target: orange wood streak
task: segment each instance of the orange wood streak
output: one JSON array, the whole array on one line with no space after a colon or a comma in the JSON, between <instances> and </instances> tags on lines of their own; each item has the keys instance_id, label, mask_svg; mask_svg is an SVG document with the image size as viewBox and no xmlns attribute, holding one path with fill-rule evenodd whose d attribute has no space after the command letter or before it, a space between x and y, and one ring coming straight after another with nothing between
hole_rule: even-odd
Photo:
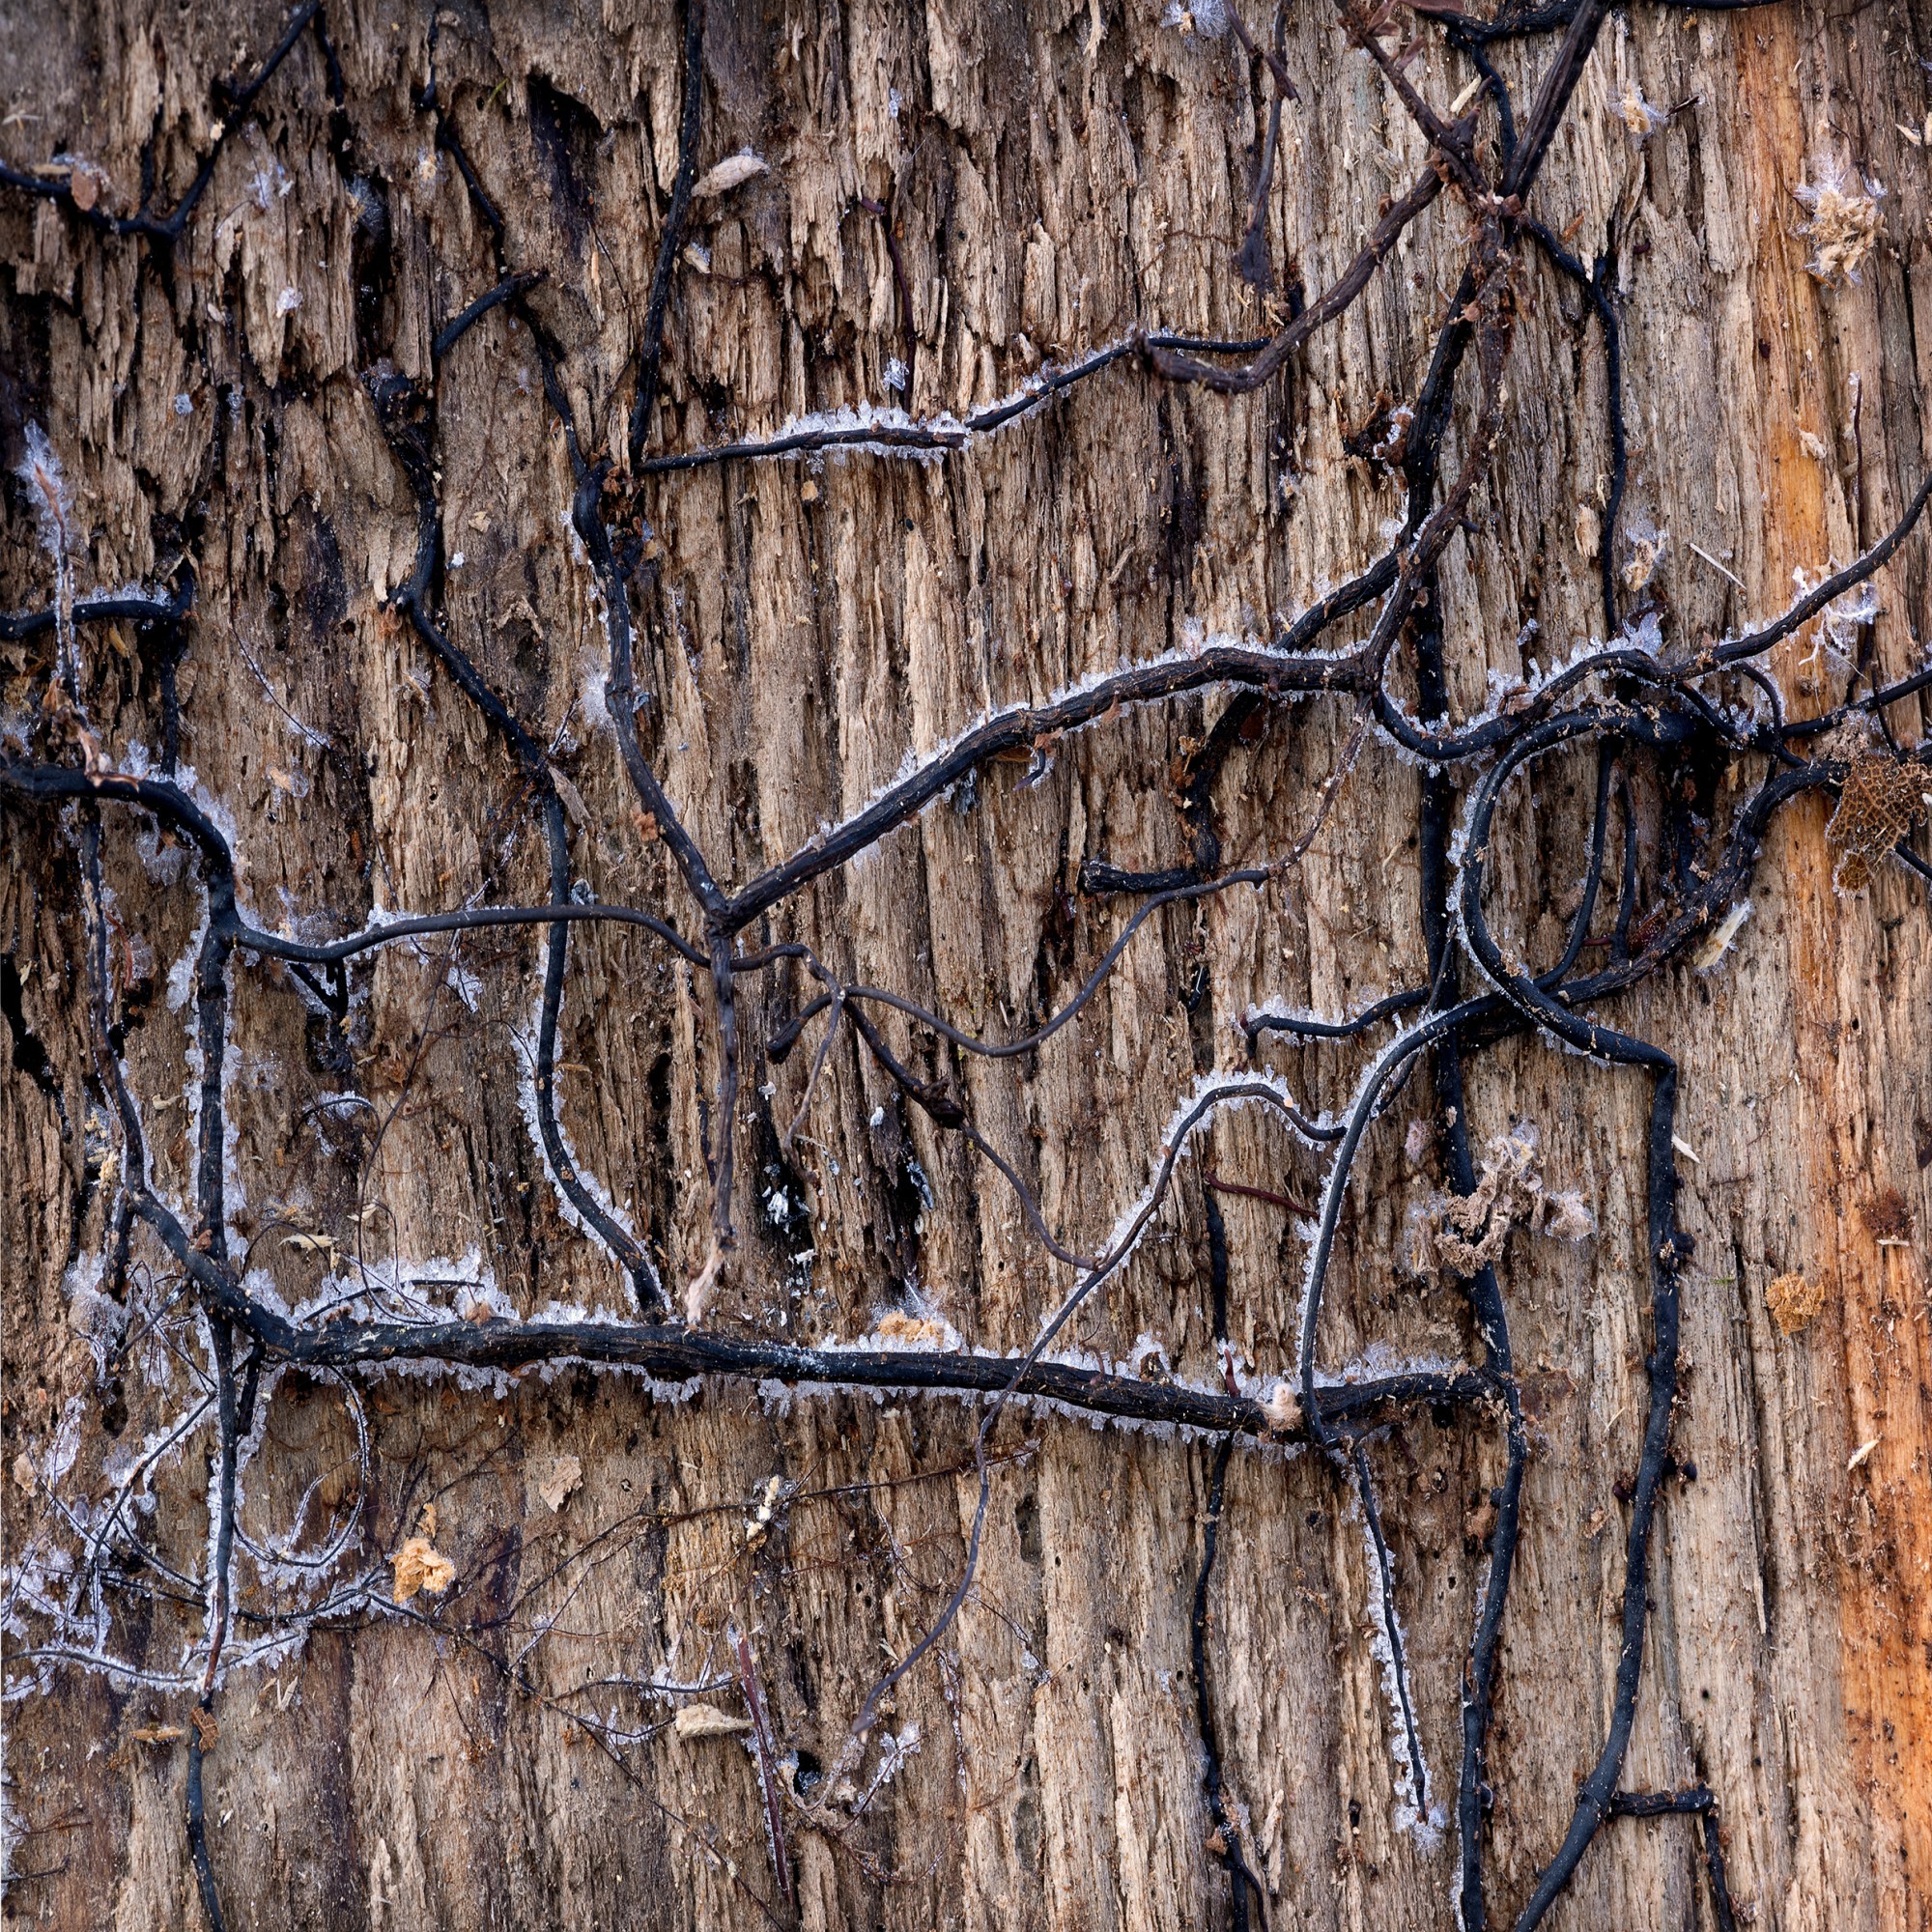
<instances>
[{"instance_id":1,"label":"orange wood streak","mask_svg":"<svg viewBox=\"0 0 1932 1932\"><path fill-rule=\"evenodd\" d=\"M1813 1271L1833 1293L1826 1315L1799 1344L1821 1353L1839 1342L1839 1418L1819 1409L1810 1493L1832 1521L1803 1531L1835 1558L1839 1577L1844 1732L1857 1783L1855 1809L1867 1820L1877 1922L1890 1932L1923 1932L1932 1896L1932 1414L1926 1294L1924 1185L1914 1157L1910 1098L1885 1039L1925 1040L1924 1014L1893 1010L1908 978L1880 990L1873 895L1846 902L1834 894L1823 833L1829 805L1814 800L1784 815L1764 862L1788 916L1801 1250L1770 1261ZM1758 336L1741 350L1755 359L1761 414L1748 433L1767 456L1761 569L1753 608L1774 611L1793 595L1792 570L1847 558L1855 548L1836 482L1801 441L1804 430L1825 437L1847 404L1828 391L1827 303L1869 302L1869 295L1822 292L1802 266L1808 250L1792 232L1803 214L1791 194L1815 148L1832 137L1805 116L1812 103L1793 78L1803 58L1807 81L1820 47L1799 9L1782 7L1740 18L1735 35L1745 162L1761 214L1749 280ZM1886 1186L1898 1186L1918 1210L1912 1248L1881 1247L1861 1213ZM1815 714L1831 700L1800 663L1812 646L1809 635L1779 648L1774 667L1797 715ZM1867 398L1876 394L1877 335L1864 333ZM1878 1442L1855 1472L1844 1466L1856 1449ZM1740 371L1739 395L1754 386ZM1855 1901L1838 1901L1849 1923Z\"/></svg>"}]
</instances>

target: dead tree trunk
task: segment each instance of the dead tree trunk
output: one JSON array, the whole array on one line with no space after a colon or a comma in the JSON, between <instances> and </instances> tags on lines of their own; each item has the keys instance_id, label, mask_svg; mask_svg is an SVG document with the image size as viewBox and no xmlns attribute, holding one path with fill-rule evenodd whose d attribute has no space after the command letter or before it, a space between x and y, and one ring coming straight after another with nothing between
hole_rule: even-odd
<instances>
[{"instance_id":1,"label":"dead tree trunk","mask_svg":"<svg viewBox=\"0 0 1932 1932\"><path fill-rule=\"evenodd\" d=\"M0 8L1 956L8 1881L13 1921L80 1928L692 1925L1888 1928L1932 1924L1932 1530L1925 1231L1932 1209L1932 982L1926 912L1927 25L1922 8L1550 6L1083 7L355 5Z\"/></svg>"}]
</instances>

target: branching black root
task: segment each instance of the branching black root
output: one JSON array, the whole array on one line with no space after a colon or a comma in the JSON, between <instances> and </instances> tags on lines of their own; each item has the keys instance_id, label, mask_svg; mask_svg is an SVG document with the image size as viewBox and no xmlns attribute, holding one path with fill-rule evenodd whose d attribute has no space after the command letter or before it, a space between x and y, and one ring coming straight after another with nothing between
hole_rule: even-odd
<instances>
[{"instance_id":1,"label":"branching black root","mask_svg":"<svg viewBox=\"0 0 1932 1932\"><path fill-rule=\"evenodd\" d=\"M1393 10L1341 1L1351 43L1380 71L1430 145L1430 165L1387 204L1348 269L1248 341L1145 330L1045 369L1020 394L958 419L902 413L683 450L651 447L677 265L704 129L704 0L686 0L678 160L637 344L625 447L605 450L572 412L563 355L533 301L541 272L506 259L505 225L433 84L419 101L495 251L495 278L437 333L425 384L385 366L365 379L416 515L415 558L389 600L512 759L547 858L547 898L387 918L331 942L299 941L251 924L238 903L235 854L216 821L176 778L173 668L194 634L193 575L154 595L59 593L46 609L0 617L0 642L132 625L164 665L163 757L133 769L97 739L81 680L53 673L0 758L0 803L13 826L65 829L81 855L92 1061L116 1144L113 1281L126 1286L136 1227L172 1284L165 1307L193 1310L204 1390L151 1461L202 1431L211 1433L206 1567L198 1577L167 1564L139 1539L129 1497L142 1466L92 1519L67 1584L10 1585L10 1608L38 1634L8 1658L12 1692L40 1672L85 1669L180 1693L192 1705L186 1780L187 1839L199 1894L213 1925L223 1922L204 1815L205 1758L223 1677L328 1624L367 1618L380 1591L321 1566L299 1610L242 1611L234 1585L238 1467L278 1375L356 1378L380 1364L506 1372L592 1363L664 1382L717 1377L790 1388L948 1396L979 1408L972 1463L980 1486L965 1560L942 1590L933 1618L866 1699L832 1765L785 1770L743 1636L722 1672L655 1690L668 1699L737 1684L755 1733L777 1902L754 1901L767 1917L792 1909L787 1832L843 1833L892 1771L860 1770L894 1685L922 1667L972 1595L995 1470L994 1426L1022 1404L1184 1431L1207 1461L1191 1643L1208 1844L1225 1874L1230 1922L1266 1923L1265 1890L1228 1775L1213 1657L1216 1551L1237 1446L1293 1439L1321 1457L1358 1509L1371 1555L1375 1616L1392 1687L1391 1741L1415 1812L1436 1805L1419 1738L1390 1548L1369 1447L1392 1417L1446 1409L1494 1427L1503 1445L1486 1576L1463 1666L1454 1823L1463 1932L1481 1932L1491 1733L1529 1449L1500 1269L1517 1179L1471 1156L1463 1082L1473 1057L1510 1036L1538 1034L1643 1079L1650 1094L1647 1240L1650 1258L1649 1400L1630 1491L1622 1637L1607 1727L1569 1825L1514 1918L1530 1932L1610 1818L1696 1818L1715 1916L1735 1923L1709 1789L1633 1794L1621 1787L1649 1617L1649 1562L1679 1397L1679 1313L1690 1239L1677 1224L1677 1065L1662 1048L1596 1017L1616 997L1733 929L1774 813L1809 791L1846 791L1844 840L1865 877L1893 851L1932 879L1909 843L1932 753L1887 734L1851 757L1806 755L1932 686L1931 668L1881 688L1860 674L1825 715L1791 724L1764 659L1774 646L1869 582L1918 524L1932 487L1919 489L1896 526L1772 622L1695 649L1671 650L1621 611L1611 544L1627 488L1622 322L1612 292L1615 237L1592 264L1531 212L1538 179L1608 13L1605 0L1504 7L1492 20L1435 1L1412 9L1475 69L1461 118L1435 111L1382 44ZM755 876L733 884L672 798L640 728L635 611L655 556L647 509L674 478L700 468L834 451L964 454L1080 385L1121 380L1241 394L1293 379L1305 343L1349 313L1415 223L1438 204L1456 206L1468 231L1460 283L1414 395L1377 446L1408 491L1401 530L1380 554L1273 637L1219 642L1091 680L1042 703L992 712L843 821ZM229 1019L238 984L286 986L345 1011L351 976L380 949L527 926L542 932L535 1124L544 1160L582 1229L611 1254L633 1301L629 1320L518 1320L368 1294L326 1317L291 1317L246 1286L223 1206ZM956 1055L1024 1057L1078 1020L1142 928L1234 890L1266 891L1294 874L1338 789L1375 747L1422 761L1420 899L1426 981L1343 1019L1253 1012L1243 1023L1251 1062L1273 1037L1350 1042L1397 1027L1336 1118L1309 1113L1257 1065L1207 1076L1151 1161L1148 1192L1104 1246L1056 1232L950 1078L923 1075L887 1042L886 1011ZM773 1064L812 1042L809 1099L840 1049L865 1056L902 1102L964 1140L1020 1205L1049 1257L1072 1274L1029 1349L810 1347L706 1323L706 1305L735 1244L744 989L770 975L810 976L816 987L766 1050ZM1229 696L1178 799L1187 840L1183 858L1154 873L1088 859L1082 891L1138 902L1077 992L1037 1025L987 1039L896 990L845 980L768 916L992 762L1097 730L1122 709L1213 692ZM595 574L608 630L606 699L636 807L670 857L675 905L587 902L572 891L571 826L549 753L453 635L442 601L438 393L460 377L473 332L499 309L528 330L575 476L572 523ZM1599 583L1606 638L1515 702L1460 724L1448 715L1437 575L1492 469L1528 258L1540 257L1577 292L1603 335L1611 458ZM1125 1264L1173 1186L1187 1141L1235 1105L1262 1106L1328 1165L1312 1221L1305 1299L1294 1359L1265 1380L1239 1376L1228 1342L1228 1238L1216 1194L1242 1193L1300 1212L1281 1190L1209 1175L1203 1194L1213 1329L1225 1377L1220 1387L1104 1371L1058 1359L1050 1350ZM556 1118L559 1020L577 926L622 923L648 937L684 974L703 1015L711 1250L683 1284L661 1267L572 1154ZM1397 1090L1425 1067L1449 1191L1428 1266L1466 1296L1476 1357L1466 1367L1332 1378L1322 1369L1324 1290L1364 1138ZM199 1062L194 1200L166 1199L149 1172L142 1109L124 1069L110 914L101 882L101 841L156 822L186 847L208 906L191 991ZM1511 790L1557 752L1594 749L1589 872L1554 965L1535 970L1491 928L1492 841ZM1211 806L1214 779L1236 737L1291 696L1336 705L1348 723L1348 752L1272 854L1224 865ZM217 132L188 185L166 208L151 181L137 209L116 213L83 167L0 165L0 185L56 204L104 242L166 254L201 203L223 147L311 28L345 115L321 0L305 0L256 73L222 90ZM1757 774L1694 861L1640 917L1631 773L1645 763ZM1296 102L1276 10L1266 47L1236 19L1236 41L1270 98L1239 261L1250 281L1271 288L1264 222L1284 112ZM203 1633L186 1665L172 1671L110 1651L113 1617L99 1605L161 1594L203 1607ZM1513 100L1488 50L1521 40L1552 43L1532 99ZM909 379L918 338L889 204L863 205L887 226ZM623 1732L554 1705L616 1761L649 1728ZM1622 823L1619 906L1599 930L1600 894ZM486 1652L514 1688L539 1696L521 1661ZM1345 619L1370 611L1359 642L1337 644Z\"/></svg>"}]
</instances>

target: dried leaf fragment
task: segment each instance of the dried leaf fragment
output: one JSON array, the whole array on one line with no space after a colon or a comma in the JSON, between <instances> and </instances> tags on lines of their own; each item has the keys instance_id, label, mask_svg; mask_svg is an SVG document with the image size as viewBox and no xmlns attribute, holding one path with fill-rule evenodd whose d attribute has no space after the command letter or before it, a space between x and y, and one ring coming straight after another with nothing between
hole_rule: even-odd
<instances>
[{"instance_id":1,"label":"dried leaf fragment","mask_svg":"<svg viewBox=\"0 0 1932 1932\"><path fill-rule=\"evenodd\" d=\"M1801 1273L1793 1271L1780 1275L1766 1287L1767 1304L1781 1333L1788 1336L1799 1333L1823 1311L1827 1294L1822 1284L1813 1285Z\"/></svg>"},{"instance_id":2,"label":"dried leaf fragment","mask_svg":"<svg viewBox=\"0 0 1932 1932\"><path fill-rule=\"evenodd\" d=\"M875 1333L886 1344L916 1347L926 1346L943 1350L949 1344L949 1332L945 1325L929 1318L917 1316L893 1308L880 1317Z\"/></svg>"},{"instance_id":3,"label":"dried leaf fragment","mask_svg":"<svg viewBox=\"0 0 1932 1932\"><path fill-rule=\"evenodd\" d=\"M1263 1406L1270 1432L1279 1435L1293 1435L1300 1429L1304 1419L1302 1407L1290 1383L1285 1380L1277 1382Z\"/></svg>"},{"instance_id":4,"label":"dried leaf fragment","mask_svg":"<svg viewBox=\"0 0 1932 1932\"><path fill-rule=\"evenodd\" d=\"M1814 242L1814 255L1805 266L1814 278L1830 286L1859 282L1859 272L1874 249L1881 227L1879 205L1887 191L1875 180L1863 179L1835 160L1826 160L1816 168L1817 179L1794 188L1794 195L1808 212L1809 219L1800 226L1800 233Z\"/></svg>"},{"instance_id":5,"label":"dried leaf fragment","mask_svg":"<svg viewBox=\"0 0 1932 1932\"><path fill-rule=\"evenodd\" d=\"M708 199L724 194L750 180L769 172L768 163L753 150L746 149L715 164L694 185L692 192L695 199Z\"/></svg>"},{"instance_id":6,"label":"dried leaf fragment","mask_svg":"<svg viewBox=\"0 0 1932 1932\"><path fill-rule=\"evenodd\" d=\"M1533 1123L1520 1122L1508 1134L1492 1137L1485 1150L1477 1185L1469 1195L1435 1193L1410 1208L1406 1231L1409 1270L1435 1287L1447 1279L1469 1278L1498 1258L1513 1228L1572 1241L1586 1239L1595 1232L1595 1221L1579 1191L1550 1191L1539 1168L1539 1136Z\"/></svg>"},{"instance_id":7,"label":"dried leaf fragment","mask_svg":"<svg viewBox=\"0 0 1932 1932\"><path fill-rule=\"evenodd\" d=\"M453 1562L437 1550L427 1537L415 1536L406 1541L394 1559L393 1603L404 1604L421 1590L440 1595L453 1583L455 1572Z\"/></svg>"},{"instance_id":8,"label":"dried leaf fragment","mask_svg":"<svg viewBox=\"0 0 1932 1932\"><path fill-rule=\"evenodd\" d=\"M748 1719L734 1716L714 1705L695 1702L679 1709L673 1721L673 1732L681 1742L738 1735L750 1731L752 1727Z\"/></svg>"},{"instance_id":9,"label":"dried leaf fragment","mask_svg":"<svg viewBox=\"0 0 1932 1932\"><path fill-rule=\"evenodd\" d=\"M1668 121L1668 115L1646 99L1634 77L1627 80L1623 94L1616 105L1616 110L1630 134L1640 144L1647 141L1656 128Z\"/></svg>"},{"instance_id":10,"label":"dried leaf fragment","mask_svg":"<svg viewBox=\"0 0 1932 1932\"><path fill-rule=\"evenodd\" d=\"M1854 756L1835 811L1826 830L1827 844L1834 859L1833 883L1840 891L1860 892L1869 886L1876 865L1914 828L1923 809L1919 779L1916 771L1880 751L1862 751Z\"/></svg>"},{"instance_id":11,"label":"dried leaf fragment","mask_svg":"<svg viewBox=\"0 0 1932 1932\"><path fill-rule=\"evenodd\" d=\"M535 1486L537 1494L553 1513L560 1510L567 1498L582 1482L582 1464L576 1455L561 1455L551 1460L538 1476Z\"/></svg>"},{"instance_id":12,"label":"dried leaf fragment","mask_svg":"<svg viewBox=\"0 0 1932 1932\"><path fill-rule=\"evenodd\" d=\"M102 190L108 184L108 176L100 165L87 157L67 154L56 156L56 165L65 164L68 170L68 187L74 207L83 213L92 211L99 200Z\"/></svg>"}]
</instances>

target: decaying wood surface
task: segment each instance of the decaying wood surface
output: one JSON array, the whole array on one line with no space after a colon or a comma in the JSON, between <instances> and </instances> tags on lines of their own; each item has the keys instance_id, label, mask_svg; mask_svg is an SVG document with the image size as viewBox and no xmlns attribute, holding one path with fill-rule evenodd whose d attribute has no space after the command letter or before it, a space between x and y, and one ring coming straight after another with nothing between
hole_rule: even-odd
<instances>
[{"instance_id":1,"label":"decaying wood surface","mask_svg":"<svg viewBox=\"0 0 1932 1932\"><path fill-rule=\"evenodd\" d=\"M581 1366L506 1378L289 1373L242 1478L242 1527L314 1547L357 1505L354 1412L371 1444L345 1574L378 1579L276 1663L233 1668L203 1737L209 1851L230 1926L819 1925L1205 1927L1238 1909L1205 1791L1190 1628L1219 1440L1015 1404L991 1432L991 1507L973 1591L942 1643L894 1692L855 1780L870 1803L813 1818L766 1782L834 1765L868 1688L926 1630L957 1580L977 1495L974 1407L952 1399L708 1378L688 1388ZM222 813L256 923L332 938L378 910L551 903L533 797L499 738L399 613L416 509L364 376L383 362L426 384L438 331L497 279L438 107L500 212L505 258L562 355L572 412L620 480L646 303L679 158L685 17L673 9L331 5L229 136L172 248L93 231L71 204L0 189L0 445L19 462L31 423L66 467L78 592L194 561L177 674L130 625L87 631L91 730L119 769L160 755L164 673L178 676L183 771ZM1932 970L1924 885L1896 863L1840 894L1825 831L1831 801L1800 798L1774 824L1730 952L1605 1007L1681 1065L1681 1391L1653 1553L1637 1724L1622 1786L1715 1793L1731 1897L1760 1926L1918 1932L1932 1921ZM963 414L1137 328L1265 336L1424 170L1428 144L1338 14L1297 8L1281 58L1300 97L1284 104L1259 297L1236 270L1273 84L1212 6L714 4L703 26L700 177L674 269L652 453L867 404ZM1609 475L1603 332L1588 302L1520 249L1496 460L1439 581L1452 710L1605 630L1596 551L1690 650L1782 610L1897 524L1932 458L1923 10L1637 7L1599 37L1532 200L1586 264L1613 238L1632 490L1605 532ZM1220 635L1265 637L1382 548L1401 480L1344 441L1413 394L1469 243L1469 208L1446 191L1391 252L1361 300L1253 396L1152 381L1135 356L949 455L723 464L641 484L640 731L668 794L727 885L743 885L987 712ZM543 941L523 927L390 946L357 963L345 1029L281 965L239 956L230 1024L228 1249L292 1307L360 1268L434 1279L443 1306L532 1316L552 1304L634 1312L600 1244L562 1218L526 1096ZM1177 1104L1211 1070L1249 1064L1239 1016L1264 1002L1350 1013L1425 979L1416 815L1421 776L1326 698L1265 709L1214 792L1226 865L1265 864L1354 755L1303 861L1264 886L1158 912L1073 1024L1014 1062L937 1056L930 1032L875 1009L919 1079L956 1086L1072 1250L1094 1253L1150 1182ZM1510 1923L1566 1831L1609 1711L1650 1344L1644 1169L1649 1095L1637 1075L1518 1037L1467 1063L1478 1150L1520 1121L1596 1231L1582 1243L1513 1235L1500 1272L1532 1442L1492 1733L1485 1878L1492 1922ZM1401 1830L1374 1566L1347 1469L1301 1444L1238 1447L1228 1463L1205 1643L1221 1775L1271 1925L1435 1927L1454 1923L1457 1837ZM716 1277L706 1325L815 1343L881 1336L1023 1350L1072 1277L990 1167L901 1094L849 1028L812 1080L822 1020L780 1065L760 1051L818 989L791 969L740 982L738 1241ZM1133 871L1185 864L1186 762L1230 700L1224 692L1125 708L984 773L785 904L748 942L801 941L851 982L1003 1039L1056 1010L1123 927L1131 901L1077 890L1084 860ZM204 1347L179 1299L102 1390L94 1337L115 1195L113 1127L90 1032L77 815L0 806L0 1086L8 1559L18 1566L51 1510L44 1471L64 1415L81 1418L75 1494L190 1400ZM570 524L574 475L528 324L502 304L434 371L446 628L551 757L570 837L570 878L599 899L685 917L660 827L626 781L606 701L599 585ZM184 1823L193 1695L10 1662L7 1911L22 1925L175 1927L202 1923ZM575 926L556 1057L567 1139L673 1293L711 1257L717 1042L702 976L645 933ZM1133 1262L1059 1340L1144 1378L1214 1386L1207 1177L1229 1248L1229 1343L1244 1376L1290 1379L1323 1160L1262 1111L1226 1112L1194 1144ZM151 135L159 206L210 152L215 81L252 71L288 23L274 5L0 7L0 159L90 164L72 197L127 213ZM1504 1462L1493 1417L1425 1406L1369 1438L1433 1802L1454 1812L1462 1676ZM114 980L159 1192L194 1195L189 997L203 899L140 816L101 816ZM1329 1278L1324 1368L1472 1358L1472 1318L1455 1282L1406 1272L1409 1209L1441 1183L1419 1075L1365 1143ZM1594 761L1554 753L1504 812L1492 911L1538 960L1560 952L1590 829ZM1611 1819L1548 1923L1662 1928L1718 1923L1696 1818ZM110 1601L115 1654L165 1677L199 1637L210 1440L199 1435L155 1478L154 1564ZM1843 169L1884 186L1881 233L1856 282L1821 280L1797 188ZM1922 664L1931 609L1921 530L1876 580L1882 680ZM1256 1051L1310 1111L1341 1110L1382 1036ZM56 594L25 486L9 485L0 609ZM1844 695L1815 625L1769 660L1797 718ZM1476 71L1422 17L1401 72L1445 109ZM0 645L8 730L42 702L48 635ZM1493 49L1520 111L1557 41ZM1823 1310L1786 1333L1766 1296L1796 1273ZM413 1537L454 1568L387 1604ZM182 1271L145 1232L139 1293L165 1296ZM238 1641L277 1587L238 1566ZM1920 696L1886 716L1903 744L1924 734Z\"/></svg>"}]
</instances>

